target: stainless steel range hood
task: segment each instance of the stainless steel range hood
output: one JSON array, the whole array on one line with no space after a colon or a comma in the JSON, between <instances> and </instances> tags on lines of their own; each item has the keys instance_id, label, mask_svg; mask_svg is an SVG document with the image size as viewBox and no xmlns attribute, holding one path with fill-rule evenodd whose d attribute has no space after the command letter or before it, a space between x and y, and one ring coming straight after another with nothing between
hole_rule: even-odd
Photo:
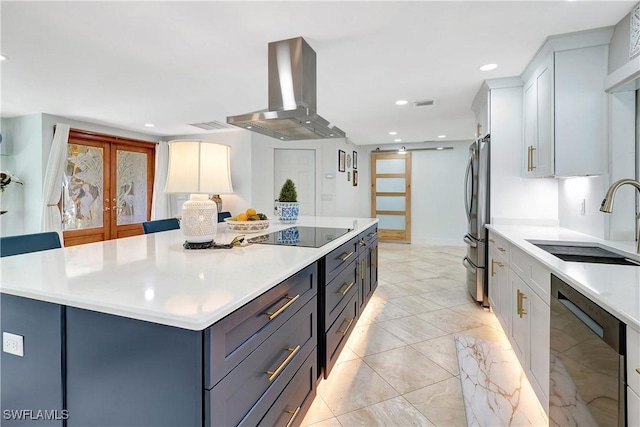
<instances>
[{"instance_id":1,"label":"stainless steel range hood","mask_svg":"<svg viewBox=\"0 0 640 427\"><path fill-rule=\"evenodd\" d=\"M275 138L283 140L297 140L331 138L342 138L346 136L344 132L320 116L316 112L316 53L301 36L291 39L268 43L268 110L263 110L241 115L227 117L227 123L239 127Z\"/></svg>"}]
</instances>

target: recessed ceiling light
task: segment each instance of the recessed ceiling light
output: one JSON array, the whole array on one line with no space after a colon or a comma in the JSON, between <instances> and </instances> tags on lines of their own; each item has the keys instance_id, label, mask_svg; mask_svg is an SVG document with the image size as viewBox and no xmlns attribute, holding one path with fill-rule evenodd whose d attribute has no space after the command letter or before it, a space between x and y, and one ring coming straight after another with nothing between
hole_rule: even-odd
<instances>
[{"instance_id":1,"label":"recessed ceiling light","mask_svg":"<svg viewBox=\"0 0 640 427\"><path fill-rule=\"evenodd\" d=\"M445 148L443 147L437 147L437 150L442 150Z\"/></svg>"},{"instance_id":2,"label":"recessed ceiling light","mask_svg":"<svg viewBox=\"0 0 640 427\"><path fill-rule=\"evenodd\" d=\"M408 104L408 101L406 100L398 100L394 103L396 103L396 105L404 105Z\"/></svg>"},{"instance_id":3,"label":"recessed ceiling light","mask_svg":"<svg viewBox=\"0 0 640 427\"><path fill-rule=\"evenodd\" d=\"M446 135L442 134L443 135L438 135L438 138L446 138Z\"/></svg>"},{"instance_id":4,"label":"recessed ceiling light","mask_svg":"<svg viewBox=\"0 0 640 427\"><path fill-rule=\"evenodd\" d=\"M252 126L248 126L245 128L250 129L252 128Z\"/></svg>"},{"instance_id":5,"label":"recessed ceiling light","mask_svg":"<svg viewBox=\"0 0 640 427\"><path fill-rule=\"evenodd\" d=\"M308 120L304 122L307 124L310 124L311 122L312 121Z\"/></svg>"},{"instance_id":6,"label":"recessed ceiling light","mask_svg":"<svg viewBox=\"0 0 640 427\"><path fill-rule=\"evenodd\" d=\"M402 139L398 138L393 140L395 141L393 142L402 142Z\"/></svg>"},{"instance_id":7,"label":"recessed ceiling light","mask_svg":"<svg viewBox=\"0 0 640 427\"><path fill-rule=\"evenodd\" d=\"M147 123L143 126L151 128L154 127L154 124L150 123Z\"/></svg>"},{"instance_id":8,"label":"recessed ceiling light","mask_svg":"<svg viewBox=\"0 0 640 427\"><path fill-rule=\"evenodd\" d=\"M488 71L496 69L498 66L497 64L493 64L489 63L491 64L486 64L479 67L479 70L484 71Z\"/></svg>"},{"instance_id":9,"label":"recessed ceiling light","mask_svg":"<svg viewBox=\"0 0 640 427\"><path fill-rule=\"evenodd\" d=\"M3 61L7 59L7 57L3 55L0 54L0 61Z\"/></svg>"},{"instance_id":10,"label":"recessed ceiling light","mask_svg":"<svg viewBox=\"0 0 640 427\"><path fill-rule=\"evenodd\" d=\"M391 131L390 130L389 135L395 135L398 133L395 131Z\"/></svg>"}]
</instances>

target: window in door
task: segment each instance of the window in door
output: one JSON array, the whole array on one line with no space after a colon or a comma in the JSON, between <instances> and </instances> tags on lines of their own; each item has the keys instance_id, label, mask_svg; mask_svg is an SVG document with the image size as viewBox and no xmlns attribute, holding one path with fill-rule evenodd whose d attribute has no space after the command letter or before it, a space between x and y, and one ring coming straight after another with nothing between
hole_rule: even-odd
<instances>
[{"instance_id":1,"label":"window in door","mask_svg":"<svg viewBox=\"0 0 640 427\"><path fill-rule=\"evenodd\" d=\"M379 240L410 242L411 206L411 153L374 153L371 158L372 186L371 200L372 216L379 219L378 230Z\"/></svg>"},{"instance_id":2,"label":"window in door","mask_svg":"<svg viewBox=\"0 0 640 427\"><path fill-rule=\"evenodd\" d=\"M147 142L74 130L71 130L67 147L67 157L62 190L63 234L65 246L69 246L142 234L141 223L150 218L154 174L155 144Z\"/></svg>"}]
</instances>

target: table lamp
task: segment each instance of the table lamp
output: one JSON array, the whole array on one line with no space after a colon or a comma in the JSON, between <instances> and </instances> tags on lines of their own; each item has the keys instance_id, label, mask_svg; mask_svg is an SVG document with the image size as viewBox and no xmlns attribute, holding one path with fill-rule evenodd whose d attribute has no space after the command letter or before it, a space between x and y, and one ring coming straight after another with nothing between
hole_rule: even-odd
<instances>
[{"instance_id":1,"label":"table lamp","mask_svg":"<svg viewBox=\"0 0 640 427\"><path fill-rule=\"evenodd\" d=\"M191 140L174 140L168 142L169 148L169 157L168 172L165 193L189 193L191 198L183 204L182 218L180 223L185 239L184 247L188 249L203 249L212 247L217 231L217 206L215 202L209 199L209 194L232 194L233 190L230 175L230 147L212 142Z\"/></svg>"}]
</instances>

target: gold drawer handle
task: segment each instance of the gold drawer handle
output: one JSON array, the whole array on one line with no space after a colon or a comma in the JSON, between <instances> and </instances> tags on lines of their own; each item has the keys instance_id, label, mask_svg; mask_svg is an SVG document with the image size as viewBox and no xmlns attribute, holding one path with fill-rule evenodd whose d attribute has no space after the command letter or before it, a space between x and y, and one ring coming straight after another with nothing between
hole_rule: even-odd
<instances>
[{"instance_id":1,"label":"gold drawer handle","mask_svg":"<svg viewBox=\"0 0 640 427\"><path fill-rule=\"evenodd\" d=\"M490 238L489 241L491 243L495 243L495 240Z\"/></svg>"},{"instance_id":2,"label":"gold drawer handle","mask_svg":"<svg viewBox=\"0 0 640 427\"><path fill-rule=\"evenodd\" d=\"M269 320L272 320L284 311L300 297L300 293L294 297L286 297L289 301L279 309L277 311L273 312L267 312L266 314L269 316Z\"/></svg>"},{"instance_id":3,"label":"gold drawer handle","mask_svg":"<svg viewBox=\"0 0 640 427\"><path fill-rule=\"evenodd\" d=\"M359 243L360 246L366 246L366 242L364 240L360 240Z\"/></svg>"},{"instance_id":4,"label":"gold drawer handle","mask_svg":"<svg viewBox=\"0 0 640 427\"><path fill-rule=\"evenodd\" d=\"M374 233L370 233L366 236L369 238L375 237L377 234L377 232L372 232Z\"/></svg>"},{"instance_id":5,"label":"gold drawer handle","mask_svg":"<svg viewBox=\"0 0 640 427\"><path fill-rule=\"evenodd\" d=\"M355 283L356 282L353 282L349 283L344 283L343 286L346 285L347 285L346 289L345 289L342 291L338 290L337 293L339 293L343 296L347 294L347 293Z\"/></svg>"},{"instance_id":6,"label":"gold drawer handle","mask_svg":"<svg viewBox=\"0 0 640 427\"><path fill-rule=\"evenodd\" d=\"M502 252L505 252L506 250L504 248L498 247L498 250Z\"/></svg>"},{"instance_id":7,"label":"gold drawer handle","mask_svg":"<svg viewBox=\"0 0 640 427\"><path fill-rule=\"evenodd\" d=\"M290 427L297 416L301 408L299 405L295 410L296 411L290 411L288 410L284 412L291 414L291 416L285 427Z\"/></svg>"},{"instance_id":8,"label":"gold drawer handle","mask_svg":"<svg viewBox=\"0 0 640 427\"><path fill-rule=\"evenodd\" d=\"M348 319L348 323L346 328L344 330L340 329L337 331L340 333L344 336L348 331L351 325L355 318L350 318L352 319ZM346 318L345 320L347 320ZM344 321L343 322L344 324Z\"/></svg>"},{"instance_id":9,"label":"gold drawer handle","mask_svg":"<svg viewBox=\"0 0 640 427\"><path fill-rule=\"evenodd\" d=\"M298 345L294 348L289 348L287 349L290 353L284 361L278 367L275 371L266 371L266 374L269 375L269 382L272 382L288 364L293 358L302 346Z\"/></svg>"},{"instance_id":10,"label":"gold drawer handle","mask_svg":"<svg viewBox=\"0 0 640 427\"><path fill-rule=\"evenodd\" d=\"M353 251L346 254L343 254L343 256L339 257L340 260L344 262L345 261L355 253Z\"/></svg>"}]
</instances>

